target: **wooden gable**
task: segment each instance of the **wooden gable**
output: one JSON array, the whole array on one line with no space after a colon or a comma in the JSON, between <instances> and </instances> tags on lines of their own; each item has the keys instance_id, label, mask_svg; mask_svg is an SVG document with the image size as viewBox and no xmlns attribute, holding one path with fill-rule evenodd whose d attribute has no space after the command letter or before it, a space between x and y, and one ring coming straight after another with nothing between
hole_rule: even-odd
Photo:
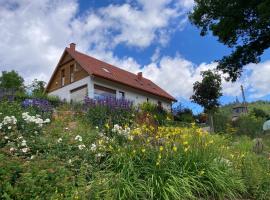
<instances>
[{"instance_id":1,"label":"wooden gable","mask_svg":"<svg viewBox=\"0 0 270 200\"><path fill-rule=\"evenodd\" d=\"M46 92L49 93L60 88L70 84L72 83L71 72L72 68L73 70L73 82L75 82L89 76L89 75L73 58L65 51L60 60L50 80L46 89ZM64 84L62 87L61 81L63 75L64 77Z\"/></svg>"}]
</instances>

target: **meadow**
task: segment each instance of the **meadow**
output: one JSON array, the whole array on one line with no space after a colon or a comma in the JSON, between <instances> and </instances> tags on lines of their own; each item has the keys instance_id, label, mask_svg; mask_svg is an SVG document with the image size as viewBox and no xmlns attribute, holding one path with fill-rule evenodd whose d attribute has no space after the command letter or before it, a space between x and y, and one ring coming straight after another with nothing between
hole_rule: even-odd
<instances>
[{"instance_id":1,"label":"meadow","mask_svg":"<svg viewBox=\"0 0 270 200\"><path fill-rule=\"evenodd\" d=\"M174 124L172 114L159 109L155 105L145 104L139 108L135 108L132 103L120 100L108 100L106 104L87 99L83 105L62 103L55 105L44 99L28 99L9 102L3 100L0 105L0 199L167 199L270 199L270 136L266 133L259 136L263 139L264 149L257 149L253 137L247 134L237 134L237 127L228 127L220 132L212 133L205 132L196 123L191 123L187 126Z\"/></svg>"}]
</instances>

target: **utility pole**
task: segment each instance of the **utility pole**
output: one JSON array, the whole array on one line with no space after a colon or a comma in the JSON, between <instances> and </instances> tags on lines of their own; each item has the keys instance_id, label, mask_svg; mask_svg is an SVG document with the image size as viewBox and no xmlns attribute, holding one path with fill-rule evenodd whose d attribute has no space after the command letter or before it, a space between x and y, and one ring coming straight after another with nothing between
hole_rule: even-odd
<instances>
[{"instance_id":1,"label":"utility pole","mask_svg":"<svg viewBox=\"0 0 270 200\"><path fill-rule=\"evenodd\" d=\"M241 85L241 89L243 101L243 105L245 106L246 112L247 113L248 112L246 100L244 90L243 85Z\"/></svg>"}]
</instances>

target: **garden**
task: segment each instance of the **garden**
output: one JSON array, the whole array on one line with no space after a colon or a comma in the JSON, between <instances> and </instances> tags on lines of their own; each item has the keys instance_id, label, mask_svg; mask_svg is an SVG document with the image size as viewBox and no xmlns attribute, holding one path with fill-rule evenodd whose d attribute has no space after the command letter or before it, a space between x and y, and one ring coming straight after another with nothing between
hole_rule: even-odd
<instances>
[{"instance_id":1,"label":"garden","mask_svg":"<svg viewBox=\"0 0 270 200\"><path fill-rule=\"evenodd\" d=\"M151 104L147 103L137 107L128 101L109 98L101 101L97 101L86 98L84 104L70 104L62 102L57 102L55 98L16 98L12 101L0 101L0 199L270 199L270 170L269 143L265 142L265 148L257 150L252 135L237 134L234 127L223 129L219 132L213 133L204 132L195 121L183 124L175 123L173 115Z\"/></svg>"}]
</instances>

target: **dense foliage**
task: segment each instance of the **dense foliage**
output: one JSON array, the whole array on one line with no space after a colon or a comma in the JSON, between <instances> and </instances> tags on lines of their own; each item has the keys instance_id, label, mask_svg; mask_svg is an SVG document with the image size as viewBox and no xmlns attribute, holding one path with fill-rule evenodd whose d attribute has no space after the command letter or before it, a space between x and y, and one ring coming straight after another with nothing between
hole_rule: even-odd
<instances>
[{"instance_id":1,"label":"dense foliage","mask_svg":"<svg viewBox=\"0 0 270 200\"><path fill-rule=\"evenodd\" d=\"M222 43L233 49L233 52L229 55L222 58L219 62L218 68L229 75L228 79L235 81L240 75L244 66L250 63L257 63L260 61L260 57L266 49L270 47L270 0L250 0L246 1L230 0L195 0L195 6L193 12L191 12L189 17L192 23L201 29L201 35L205 36L209 30L213 33L213 35L218 37L218 40Z\"/></svg>"},{"instance_id":2,"label":"dense foliage","mask_svg":"<svg viewBox=\"0 0 270 200\"><path fill-rule=\"evenodd\" d=\"M11 102L0 102L0 121L3 125L0 130L0 159L5 162L0 162L0 199L7 199L242 199L269 199L270 193L270 162L265 151L259 155L253 152L253 141L246 137L236 139L229 136L210 134L192 124L188 127L168 126L161 126L152 121L153 116L148 112L143 122L120 125L109 123L93 128L89 122L89 115L84 113L72 112L68 103L58 108L52 120L41 117L42 112L28 107L24 107L21 103ZM28 129L20 129L24 126Z\"/></svg>"},{"instance_id":3,"label":"dense foliage","mask_svg":"<svg viewBox=\"0 0 270 200\"><path fill-rule=\"evenodd\" d=\"M127 125L131 124L134 118L134 114L132 102L127 100L123 99L110 98L110 97L102 99L91 99L87 97L86 96L84 103L85 109L87 112L87 117L89 121L92 125L102 127L106 124L116 124Z\"/></svg>"}]
</instances>

